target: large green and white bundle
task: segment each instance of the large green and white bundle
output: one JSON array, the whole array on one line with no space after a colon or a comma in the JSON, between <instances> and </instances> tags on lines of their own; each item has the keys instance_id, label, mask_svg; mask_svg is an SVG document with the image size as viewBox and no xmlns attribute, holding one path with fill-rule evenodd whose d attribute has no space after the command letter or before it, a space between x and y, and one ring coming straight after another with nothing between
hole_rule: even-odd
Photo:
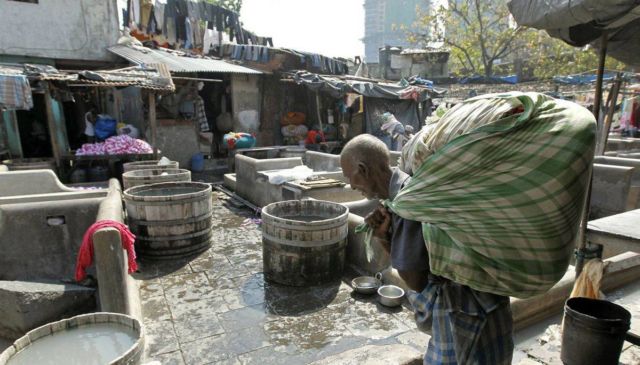
<instances>
[{"instance_id":1,"label":"large green and white bundle","mask_svg":"<svg viewBox=\"0 0 640 365\"><path fill-rule=\"evenodd\" d=\"M392 201L386 203L390 209L402 217L423 222L423 233L429 253L431 272L481 291L524 298L545 292L565 274L573 250L583 208L595 141L595 120L589 111L575 104L536 93L508 93L481 96L467 100L453 108L437 121L428 125L405 146L400 166L414 177Z\"/></svg>"}]
</instances>

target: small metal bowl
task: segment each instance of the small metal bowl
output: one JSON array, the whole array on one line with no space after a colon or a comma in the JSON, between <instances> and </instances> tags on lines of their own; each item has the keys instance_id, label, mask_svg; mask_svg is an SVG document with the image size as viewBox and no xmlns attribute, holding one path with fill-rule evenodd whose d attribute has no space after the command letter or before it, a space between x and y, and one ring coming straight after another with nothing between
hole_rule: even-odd
<instances>
[{"instance_id":1,"label":"small metal bowl","mask_svg":"<svg viewBox=\"0 0 640 365\"><path fill-rule=\"evenodd\" d=\"M381 281L373 277L367 276L362 276L353 279L351 283L355 291L362 294L371 294L375 293L377 289L381 286Z\"/></svg>"},{"instance_id":2,"label":"small metal bowl","mask_svg":"<svg viewBox=\"0 0 640 365\"><path fill-rule=\"evenodd\" d=\"M377 291L378 295L378 301L383 305L390 307L395 307L401 305L404 297L405 293L403 289L397 286L393 285L386 285L379 287Z\"/></svg>"}]
</instances>

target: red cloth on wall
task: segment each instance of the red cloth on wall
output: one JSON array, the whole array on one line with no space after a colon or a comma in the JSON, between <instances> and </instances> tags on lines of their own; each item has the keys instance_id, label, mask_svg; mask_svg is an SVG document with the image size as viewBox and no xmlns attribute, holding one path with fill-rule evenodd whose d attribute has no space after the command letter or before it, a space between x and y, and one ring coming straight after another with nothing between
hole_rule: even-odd
<instances>
[{"instance_id":1,"label":"red cloth on wall","mask_svg":"<svg viewBox=\"0 0 640 365\"><path fill-rule=\"evenodd\" d=\"M119 222L111 220L102 220L96 222L88 228L83 237L82 243L78 253L75 276L76 281L81 281L86 278L86 269L93 263L93 234L100 229L110 227L115 228L120 232L122 245L123 249L127 250L129 273L135 272L137 269L136 256L134 248L135 236L129 229L127 226Z\"/></svg>"}]
</instances>

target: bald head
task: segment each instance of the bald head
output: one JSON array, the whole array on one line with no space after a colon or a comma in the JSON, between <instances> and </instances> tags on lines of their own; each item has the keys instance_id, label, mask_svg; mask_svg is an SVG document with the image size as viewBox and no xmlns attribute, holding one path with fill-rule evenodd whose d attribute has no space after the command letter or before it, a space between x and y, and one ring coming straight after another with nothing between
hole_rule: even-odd
<instances>
[{"instance_id":1,"label":"bald head","mask_svg":"<svg viewBox=\"0 0 640 365\"><path fill-rule=\"evenodd\" d=\"M388 198L388 187L392 173L389 164L390 155L386 145L376 137L368 134L364 134L356 137L349 141L342 150L341 157L341 166L344 174L349 180L351 187L362 192L367 198L373 198L384 199Z\"/></svg>"},{"instance_id":2,"label":"bald head","mask_svg":"<svg viewBox=\"0 0 640 365\"><path fill-rule=\"evenodd\" d=\"M352 164L356 166L360 163L363 163L371 168L385 167L389 166L390 155L387 146L380 140L374 136L369 134L361 134L352 139L346 144L341 153L341 159L349 159Z\"/></svg>"}]
</instances>

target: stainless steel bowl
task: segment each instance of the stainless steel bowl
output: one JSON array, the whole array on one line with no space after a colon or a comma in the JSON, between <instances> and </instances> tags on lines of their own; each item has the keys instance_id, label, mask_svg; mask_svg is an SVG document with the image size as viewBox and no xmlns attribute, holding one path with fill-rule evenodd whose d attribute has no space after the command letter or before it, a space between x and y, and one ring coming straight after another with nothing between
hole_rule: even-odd
<instances>
[{"instance_id":1,"label":"stainless steel bowl","mask_svg":"<svg viewBox=\"0 0 640 365\"><path fill-rule=\"evenodd\" d=\"M379 287L377 291L378 295L378 300L381 304L389 307L393 307L401 305L403 300L405 293L403 289L397 286L393 285L386 285Z\"/></svg>"},{"instance_id":2,"label":"stainless steel bowl","mask_svg":"<svg viewBox=\"0 0 640 365\"><path fill-rule=\"evenodd\" d=\"M352 286L356 292L363 294L371 294L375 293L377 289L381 286L381 281L373 277L367 276L362 276L352 279Z\"/></svg>"}]
</instances>

